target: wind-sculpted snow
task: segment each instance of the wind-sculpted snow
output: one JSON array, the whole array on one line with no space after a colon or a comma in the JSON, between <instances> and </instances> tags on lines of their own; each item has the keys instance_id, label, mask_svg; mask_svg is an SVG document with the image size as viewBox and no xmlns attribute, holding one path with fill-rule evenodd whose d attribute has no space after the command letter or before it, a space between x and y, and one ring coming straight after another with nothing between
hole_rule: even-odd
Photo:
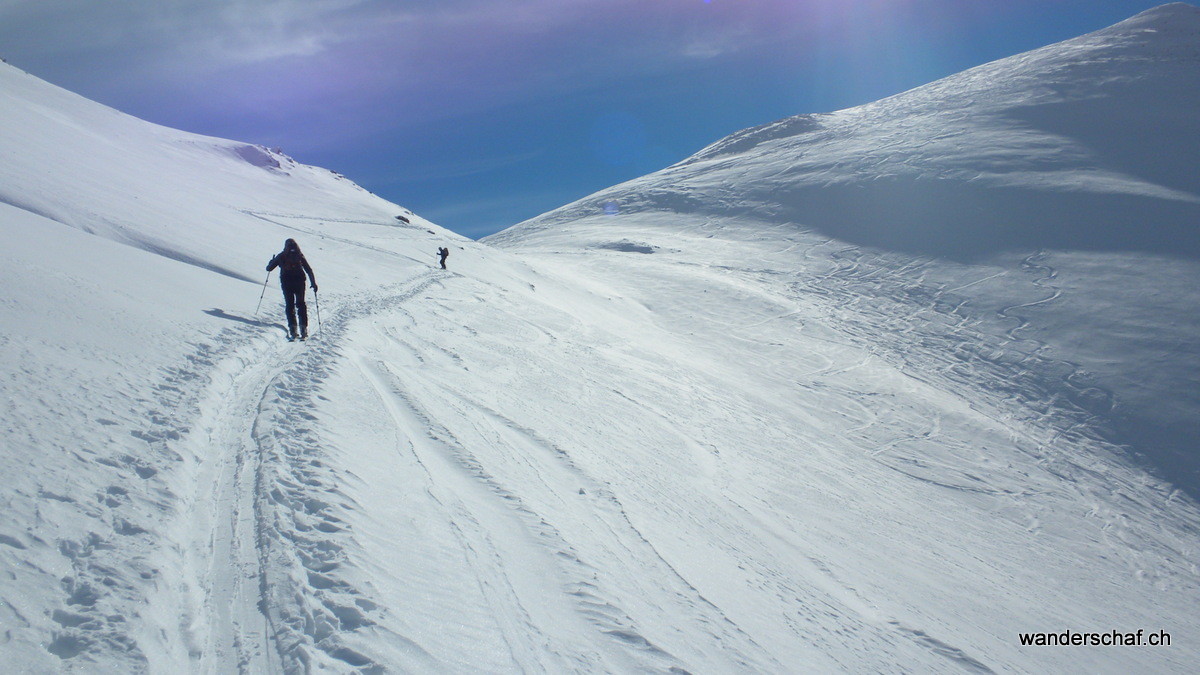
<instances>
[{"instance_id":1,"label":"wind-sculpted snow","mask_svg":"<svg viewBox=\"0 0 1200 675\"><path fill-rule=\"evenodd\" d=\"M992 63L866 106L817 116L802 116L736 134L676 166L602 192L493 237L492 243L528 246L597 246L618 236L601 232L604 223L672 231L712 222L711 236L770 241L776 231L753 232L762 221L790 231L810 231L855 245L867 260L877 251L987 265L1041 259L1071 280L1069 291L1046 279L1047 298L990 310L1022 327L998 339L1034 347L1033 360L1056 351L1050 376L1019 366L987 388L1004 389L1031 376L1067 382L1069 391L1038 385L1037 390L1095 413L1109 440L1130 448L1129 455L1192 496L1200 496L1200 453L1194 451L1200 400L1186 380L1200 375L1200 346L1194 336L1196 261L1200 254L1200 174L1194 170L1200 150L1200 8L1176 3L1142 14L1109 29ZM670 246L633 227L645 246ZM618 204L620 216L603 220L601 206ZM1038 332L1041 343L1025 339Z\"/></svg>"},{"instance_id":2,"label":"wind-sculpted snow","mask_svg":"<svg viewBox=\"0 0 1200 675\"><path fill-rule=\"evenodd\" d=\"M290 167L295 164L294 160L278 152L256 145L244 145L233 149L233 154L254 166L267 169L283 170L285 165Z\"/></svg>"},{"instance_id":3,"label":"wind-sculpted snow","mask_svg":"<svg viewBox=\"0 0 1200 675\"><path fill-rule=\"evenodd\" d=\"M750 216L800 224L859 245L972 261L996 252L1059 248L1102 251L1136 251L1200 258L1200 172L1193 170L1200 158L1200 53L1200 8L1174 3L1102 31L989 64L858 108L786 119L732 135L672 167L601 192L515 228L514 234L588 216L614 202L625 215L658 210Z\"/></svg>"},{"instance_id":4,"label":"wind-sculpted snow","mask_svg":"<svg viewBox=\"0 0 1200 675\"><path fill-rule=\"evenodd\" d=\"M801 548L839 579L850 573L857 594L868 593L873 613L887 610L890 593L907 612L919 607L938 614L947 585L925 585L908 575L949 565L960 572L930 573L943 582L962 579L954 612L977 606L997 633L967 641L999 647L1006 631L1023 624L1103 622L1081 616L1091 604L1076 565L1064 561L1088 559L1089 575L1105 566L1095 555L1124 568L1105 588L1122 588L1128 599L1107 598L1101 614L1159 616L1190 623L1160 590L1195 594L1196 460L1184 466L1161 461L1187 447L1159 445L1146 426L1124 426L1123 417L1170 405L1172 416L1156 415L1156 423L1191 432L1200 404L1187 382L1197 374L1196 315L1195 266L1183 261L1040 252L973 265L867 250L782 224L663 213L616 220L603 215L532 235L519 249L570 278L585 278L642 311L627 313L651 331L685 337L707 355L705 372L726 379L720 390L746 392L749 407L734 415L743 440L713 443L727 472L733 447L754 457L720 493L728 500L746 490L769 518L784 518L790 532L820 531ZM1057 654L987 655L902 619L889 620L899 634L947 643L978 666L999 670L1047 665ZM635 236L660 249L656 256L590 252L590 242ZM701 423L676 407L669 415L694 438L709 435L710 415ZM1136 299L1167 281L1177 293L1154 295L1157 309L1140 312ZM911 488L938 502L907 510L898 492ZM902 576L911 595L866 580L886 569L890 583ZM1130 288L1106 300L1097 280L1118 280ZM697 356L672 343L665 353L699 363ZM821 499L798 499L819 486L831 488ZM1128 377L1155 380L1153 387L1131 388ZM1044 612L1070 612L1074 618L1047 619ZM938 512L949 515L944 525L930 522ZM1150 375L1148 363L1170 363ZM1156 266L1129 271L1131 261ZM1175 533L1157 538L1163 522ZM833 595L851 608L854 596Z\"/></svg>"},{"instance_id":5,"label":"wind-sculpted snow","mask_svg":"<svg viewBox=\"0 0 1200 675\"><path fill-rule=\"evenodd\" d=\"M861 108L783 121L731 136L677 165L594 195L487 239L634 306L627 319L710 347L705 371L747 383L756 405L735 415L746 443L716 446L765 448L744 476L787 532L816 530L839 543L827 558L809 537L802 547L816 566L797 578L856 581L820 586L846 608L869 596L863 615L930 611L944 617L943 593L964 578L953 613L963 618L963 603L988 608L973 626L991 625L997 632L969 640L979 651L901 618L882 619L885 626L967 669L1119 668L1088 649L1056 654L993 652L1019 624L1103 624L1102 616L1186 617L1168 594L1196 595L1196 499L1200 497L1200 397L1193 384L1200 376L1200 230L1196 106L1200 88L1200 9L1173 4L1098 33L985 66ZM929 512L904 510L897 490L918 485L948 502L925 507L958 515L957 526L931 524ZM1107 582L1083 581L1071 560L1087 560L1088 576L1111 563L1128 568ZM877 566L903 579L912 596L868 582ZM832 483L839 500L795 505L795 495ZM1085 618L1096 585L1131 595L1107 598L1100 616ZM845 475L870 488L846 502ZM843 463L836 449L856 449L869 463ZM948 583L935 589L909 576L927 573ZM776 491L767 486L797 472L805 477ZM981 522L989 537L976 541L965 535ZM631 255L623 240L657 255ZM863 508L851 522L831 516ZM875 543L871 551L854 548L859 539ZM1008 591L989 585L1003 577Z\"/></svg>"},{"instance_id":6,"label":"wind-sculpted snow","mask_svg":"<svg viewBox=\"0 0 1200 675\"><path fill-rule=\"evenodd\" d=\"M712 158L745 153L764 143L811 133L823 129L820 116L814 115L800 115L738 132L702 150L686 160L684 164Z\"/></svg>"}]
</instances>

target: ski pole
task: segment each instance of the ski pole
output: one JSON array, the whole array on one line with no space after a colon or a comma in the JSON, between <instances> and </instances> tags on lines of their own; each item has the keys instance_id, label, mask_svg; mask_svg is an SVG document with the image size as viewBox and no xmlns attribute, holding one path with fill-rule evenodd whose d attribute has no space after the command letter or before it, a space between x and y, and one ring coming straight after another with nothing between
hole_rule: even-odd
<instances>
[{"instance_id":1,"label":"ski pole","mask_svg":"<svg viewBox=\"0 0 1200 675\"><path fill-rule=\"evenodd\" d=\"M321 322L319 304L319 294L314 287L314 299L316 308L316 312L318 321L318 333L321 328Z\"/></svg>"},{"instance_id":2,"label":"ski pole","mask_svg":"<svg viewBox=\"0 0 1200 675\"><path fill-rule=\"evenodd\" d=\"M256 304L255 317L257 317L266 290L270 275L270 271L269 270L267 276L264 282L263 288L259 301L257 306Z\"/></svg>"}]
</instances>

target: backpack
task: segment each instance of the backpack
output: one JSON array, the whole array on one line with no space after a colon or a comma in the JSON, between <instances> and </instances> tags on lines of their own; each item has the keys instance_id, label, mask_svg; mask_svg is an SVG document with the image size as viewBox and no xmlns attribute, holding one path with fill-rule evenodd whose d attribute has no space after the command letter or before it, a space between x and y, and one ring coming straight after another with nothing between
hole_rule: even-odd
<instances>
[{"instance_id":1,"label":"backpack","mask_svg":"<svg viewBox=\"0 0 1200 675\"><path fill-rule=\"evenodd\" d=\"M303 254L298 250L292 249L281 253L279 267L285 271L294 271L303 269Z\"/></svg>"}]
</instances>

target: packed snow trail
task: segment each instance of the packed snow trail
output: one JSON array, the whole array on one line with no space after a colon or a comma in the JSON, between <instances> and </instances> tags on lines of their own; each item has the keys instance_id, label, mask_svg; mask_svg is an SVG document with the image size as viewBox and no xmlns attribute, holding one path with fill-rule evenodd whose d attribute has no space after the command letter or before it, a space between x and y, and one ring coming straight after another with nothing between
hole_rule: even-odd
<instances>
[{"instance_id":1,"label":"packed snow trail","mask_svg":"<svg viewBox=\"0 0 1200 675\"><path fill-rule=\"evenodd\" d=\"M333 305L326 320L307 343L284 343L273 326L266 337L253 339L217 368L188 442L203 459L197 474L197 491L180 532L195 537L186 551L199 587L192 590L192 619L184 621L187 642L197 666L207 672L296 672L324 662L335 667L366 666L370 660L329 636L336 632L371 624L365 616L376 605L330 572L338 567L342 554L337 534L341 529L328 501L338 494L313 435L313 394L335 354L333 350L355 308ZM413 284L429 283L429 275L416 276Z\"/></svg>"},{"instance_id":2,"label":"packed snow trail","mask_svg":"<svg viewBox=\"0 0 1200 675\"><path fill-rule=\"evenodd\" d=\"M218 451L198 477L188 531L196 537L188 552L198 577L196 616L188 625L190 648L201 657L200 668L206 672L271 671L280 669L279 649L272 638L277 632L261 609L266 578L261 547L263 543L256 497L260 484L262 449L258 442L257 413L270 391L270 386L292 363L293 355L276 348L264 354L262 342L251 344L227 362L211 388L194 435L198 456Z\"/></svg>"}]
</instances>

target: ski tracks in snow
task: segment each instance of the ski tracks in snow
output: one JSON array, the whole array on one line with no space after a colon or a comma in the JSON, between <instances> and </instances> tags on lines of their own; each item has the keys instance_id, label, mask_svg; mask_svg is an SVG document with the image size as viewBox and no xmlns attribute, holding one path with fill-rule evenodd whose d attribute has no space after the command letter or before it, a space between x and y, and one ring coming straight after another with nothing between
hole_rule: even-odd
<instances>
[{"instance_id":1,"label":"ski tracks in snow","mask_svg":"<svg viewBox=\"0 0 1200 675\"><path fill-rule=\"evenodd\" d=\"M277 649L270 641L273 633L261 602L266 579L261 552L262 543L255 501L261 470L261 454L254 437L256 414L269 389L267 385L287 367L290 359L280 349L271 349L264 358L261 344L251 344L223 364L203 406L201 417L190 439L197 456L205 458L197 478L188 530L196 537L187 551L197 581L195 614L185 625L190 653L206 672L272 671L281 669Z\"/></svg>"},{"instance_id":2,"label":"ski tracks in snow","mask_svg":"<svg viewBox=\"0 0 1200 675\"><path fill-rule=\"evenodd\" d=\"M392 567L412 579L394 580L385 594L407 605L406 615L428 606L426 623L396 628L392 637L409 645L404 661L444 669L519 671L678 671L700 662L738 669L779 671L785 668L691 584L640 530L614 490L577 464L568 450L484 402L453 374L479 365L428 339L429 331L413 329L418 319L400 303L391 303L391 310L362 318L343 350L356 373L345 373L343 395L362 382L374 392L369 415L374 427L385 424L391 431L377 434L377 451L362 447L355 454L389 455L395 477L365 481L393 492L372 512L388 508L387 501L404 501L392 518L413 522L402 526L379 525L370 558L402 556ZM542 329L532 331L519 321L508 328L528 335L530 351L540 351L560 338ZM450 319L448 306L425 297L419 321ZM509 357L529 368L537 368L515 350ZM697 646L697 630L710 637ZM363 468L379 467L382 460L373 460ZM687 647L687 653L675 654L675 646Z\"/></svg>"},{"instance_id":3,"label":"ski tracks in snow","mask_svg":"<svg viewBox=\"0 0 1200 675\"><path fill-rule=\"evenodd\" d=\"M362 296L331 309L323 330L306 345L253 339L215 366L196 421L182 442L196 458L195 489L175 533L187 573L180 594L187 600L180 631L193 667L202 672L303 672L320 668L368 670L400 664L433 670L473 668L485 663L499 670L586 670L602 664L611 669L665 671L682 668L680 661L648 638L585 558L547 518L545 503L534 504L522 496L528 490L557 499L576 499L607 515L596 521L625 531L633 526L612 493L586 476L563 451L491 409L422 377L414 379L404 365L436 358L464 367L455 353L431 344L409 344L393 330L377 331L370 319L402 311L405 304L451 274L429 271L385 291ZM377 398L388 412L384 420L396 439L395 451L408 453L420 471L432 508L421 528L438 536L390 543L387 549L363 547L343 516L367 512L342 486L364 478L340 467L323 413L338 410L322 391L331 374L350 367L359 372ZM431 643L421 628L409 635L394 627L410 619L409 607L382 605L379 587L394 583L390 576L411 576L430 599L430 625L440 625L457 656ZM482 446L514 463L539 487L517 486L492 474L475 451ZM646 554L625 552L626 575L655 578L664 571L643 569ZM351 337L356 332L383 337L386 350L361 351ZM613 550L627 545L629 532L603 534ZM407 565L370 555L392 556L397 549L415 552ZM368 476L371 491L388 490L391 478ZM431 412L423 403L434 390L444 404ZM564 484L579 485L578 494L554 494ZM715 614L700 597L681 600ZM709 620L718 636L727 629L718 616ZM697 594L679 577L676 594ZM438 624L449 614L463 621L461 625ZM579 506L560 505L577 521Z\"/></svg>"},{"instance_id":4,"label":"ski tracks in snow","mask_svg":"<svg viewBox=\"0 0 1200 675\"><path fill-rule=\"evenodd\" d=\"M203 461L189 529L189 562L198 581L186 630L192 662L209 673L403 668L425 671L670 671L700 664L732 670L784 672L776 646L760 642L764 629L729 597L706 596L714 581L687 567L687 551L652 515L672 494L652 482L615 486L595 477L622 475L593 465L598 459L561 446L521 411L476 388L486 381L497 387L524 370L563 366L562 375L615 400L611 412L637 407L657 434L696 457L697 480L720 478L721 460L689 435L663 436L670 415L602 385L573 360L592 359L588 368L604 367L604 360L573 347L562 315L547 314L539 325L522 318L512 297L480 295L468 278L432 269L391 287L357 296L330 310L324 331L310 345L254 341L220 365L188 440ZM971 448L939 441L945 419L889 420L907 431L877 444L873 459L924 483L1023 502L1024 492L1003 480L993 485L970 472ZM926 650L969 670L987 667L901 618L866 611L860 624L885 650ZM849 254L820 286L850 304L836 307L851 344L861 328L849 310L871 313L836 282L851 280L870 287L881 273ZM917 342L952 340L971 318L960 312L951 292L927 294L915 283L902 304L928 303L945 335L900 331ZM855 612L857 593L822 572L816 559L795 569L818 589L813 593L779 582L790 597L830 595ZM866 367L878 354L856 359L825 358L808 381ZM847 409L857 434L874 437L880 422L872 406L861 402ZM731 532L729 559L755 543ZM1008 364L1001 343L995 353L977 355L986 364ZM801 633L810 616L799 610L788 630ZM671 511L678 523L693 523L699 515ZM845 645L838 638L827 643L830 654ZM470 371L499 369L484 379ZM547 396L572 396L568 386ZM754 572L771 584L772 572Z\"/></svg>"},{"instance_id":5,"label":"ski tracks in snow","mask_svg":"<svg viewBox=\"0 0 1200 675\"><path fill-rule=\"evenodd\" d=\"M202 400L199 418L183 441L197 459L194 491L175 534L193 587L181 589L190 607L180 623L190 660L202 672L302 672L323 666L338 669L371 667L373 661L340 640L341 635L370 625L378 606L340 575L347 532L336 512L353 507L337 487L339 478L318 438L314 411L322 382L339 356L337 346L348 321L384 297L329 308L327 321L308 343L285 343L275 337L251 340L215 367L212 382ZM432 282L432 272L418 276L400 293L413 292Z\"/></svg>"}]
</instances>

